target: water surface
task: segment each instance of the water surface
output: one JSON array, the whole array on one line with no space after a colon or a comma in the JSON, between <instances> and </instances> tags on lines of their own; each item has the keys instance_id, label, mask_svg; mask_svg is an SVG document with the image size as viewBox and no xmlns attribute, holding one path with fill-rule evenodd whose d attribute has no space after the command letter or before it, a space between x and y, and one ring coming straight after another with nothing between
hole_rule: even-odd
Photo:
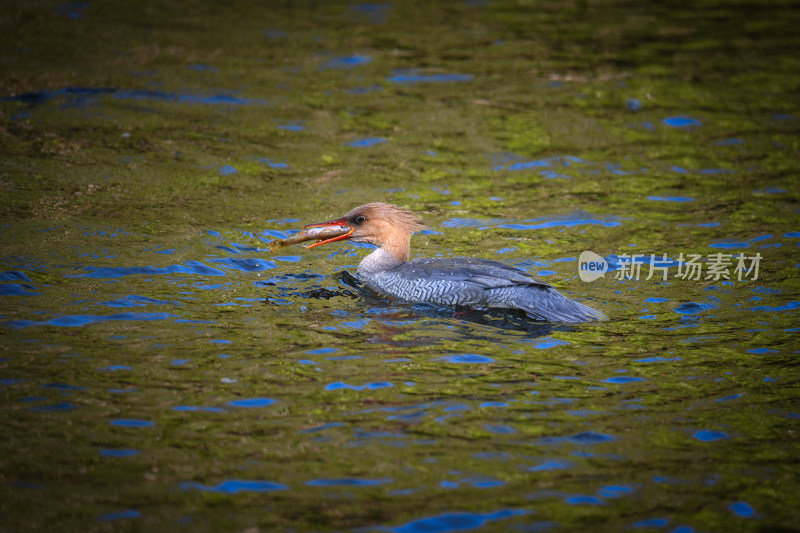
<instances>
[{"instance_id":1,"label":"water surface","mask_svg":"<svg viewBox=\"0 0 800 533\"><path fill-rule=\"evenodd\" d=\"M0 397L2 433L0 530L297 531L768 531L797 527L800 483L797 472L800 227L798 223L798 11L791 5L715 5L541 4L459 1L439 3L240 4L229 9L201 2L189 12L179 3L29 2L15 6L2 21L0 171L4 200L0 209ZM268 242L378 199L419 211L429 226L413 240L412 256L475 255L511 263L609 315L609 321L567 327L532 322L515 315L435 308L367 295L350 276L370 247L349 243L268 252ZM579 256L594 251L605 274L588 283L579 276Z\"/></svg>"}]
</instances>

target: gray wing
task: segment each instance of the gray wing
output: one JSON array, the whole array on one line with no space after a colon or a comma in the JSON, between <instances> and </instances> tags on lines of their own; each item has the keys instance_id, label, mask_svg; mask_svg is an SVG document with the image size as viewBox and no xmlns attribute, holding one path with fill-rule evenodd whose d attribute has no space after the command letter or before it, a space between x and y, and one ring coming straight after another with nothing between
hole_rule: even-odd
<instances>
[{"instance_id":1,"label":"gray wing","mask_svg":"<svg viewBox=\"0 0 800 533\"><path fill-rule=\"evenodd\" d=\"M439 281L462 281L476 284L485 289L497 288L512 285L536 285L546 287L552 286L532 277L524 271L497 261L487 259L455 257L456 258L432 258L416 259L404 265L401 276L418 279L422 277Z\"/></svg>"},{"instance_id":2,"label":"gray wing","mask_svg":"<svg viewBox=\"0 0 800 533\"><path fill-rule=\"evenodd\" d=\"M520 270L495 261L469 258L425 258L405 263L397 268L377 274L370 279L370 285L380 291L409 301L426 302L447 305L466 306L482 308L493 307L508 307L495 298L492 291L497 289L529 285L545 288L550 286L532 278Z\"/></svg>"},{"instance_id":3,"label":"gray wing","mask_svg":"<svg viewBox=\"0 0 800 533\"><path fill-rule=\"evenodd\" d=\"M554 322L575 323L607 318L603 313L581 303L571 300L552 287L543 287L531 285L524 286L518 285L496 289L489 290L492 295L490 300L501 303L497 307L504 307L520 309L526 312L532 318Z\"/></svg>"},{"instance_id":4,"label":"gray wing","mask_svg":"<svg viewBox=\"0 0 800 533\"><path fill-rule=\"evenodd\" d=\"M507 308L524 310L533 319L570 323L601 319L605 317L601 312L565 297L550 285L534 278L521 270L493 260L473 258L426 258L412 261L393 271L390 279L386 279L385 291L410 301L424 301L448 305L458 305L482 308Z\"/></svg>"}]
</instances>

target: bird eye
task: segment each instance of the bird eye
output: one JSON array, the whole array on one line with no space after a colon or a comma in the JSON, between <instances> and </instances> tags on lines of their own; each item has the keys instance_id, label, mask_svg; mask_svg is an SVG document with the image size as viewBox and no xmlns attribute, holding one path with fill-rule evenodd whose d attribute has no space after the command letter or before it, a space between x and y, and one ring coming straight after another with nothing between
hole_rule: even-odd
<instances>
[{"instance_id":1,"label":"bird eye","mask_svg":"<svg viewBox=\"0 0 800 533\"><path fill-rule=\"evenodd\" d=\"M355 218L355 222L358 224L364 223L366 221L366 217L363 215L359 215Z\"/></svg>"}]
</instances>

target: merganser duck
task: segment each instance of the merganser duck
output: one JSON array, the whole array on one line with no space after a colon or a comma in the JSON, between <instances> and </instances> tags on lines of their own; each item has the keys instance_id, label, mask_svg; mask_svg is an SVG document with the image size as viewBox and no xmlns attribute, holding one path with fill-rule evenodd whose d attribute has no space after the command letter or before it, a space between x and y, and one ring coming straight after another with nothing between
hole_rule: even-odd
<instances>
[{"instance_id":1,"label":"merganser duck","mask_svg":"<svg viewBox=\"0 0 800 533\"><path fill-rule=\"evenodd\" d=\"M370 203L355 208L341 218L325 222L307 225L304 232L290 240L275 243L281 245L314 239L318 241L307 248L347 239L357 242L373 244L378 247L361 261L356 274L370 288L379 293L411 302L485 310L489 309L522 310L532 319L552 322L575 323L607 318L602 312L565 297L549 284L536 279L520 269L492 260L477 258L420 258L409 261L411 234L425 228L421 221L408 210L386 203Z\"/></svg>"}]
</instances>

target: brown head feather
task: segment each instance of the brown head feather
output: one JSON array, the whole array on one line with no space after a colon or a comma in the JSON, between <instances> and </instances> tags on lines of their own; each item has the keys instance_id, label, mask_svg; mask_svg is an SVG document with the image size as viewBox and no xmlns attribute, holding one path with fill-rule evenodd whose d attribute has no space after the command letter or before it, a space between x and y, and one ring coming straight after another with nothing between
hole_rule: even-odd
<instances>
[{"instance_id":1,"label":"brown head feather","mask_svg":"<svg viewBox=\"0 0 800 533\"><path fill-rule=\"evenodd\" d=\"M344 217L355 229L351 240L374 244L393 254L396 258L402 261L408 261L410 250L410 238L412 234L425 228L421 220L409 210L390 204L376 202L360 206L352 210ZM363 215L363 222L358 222Z\"/></svg>"}]
</instances>

